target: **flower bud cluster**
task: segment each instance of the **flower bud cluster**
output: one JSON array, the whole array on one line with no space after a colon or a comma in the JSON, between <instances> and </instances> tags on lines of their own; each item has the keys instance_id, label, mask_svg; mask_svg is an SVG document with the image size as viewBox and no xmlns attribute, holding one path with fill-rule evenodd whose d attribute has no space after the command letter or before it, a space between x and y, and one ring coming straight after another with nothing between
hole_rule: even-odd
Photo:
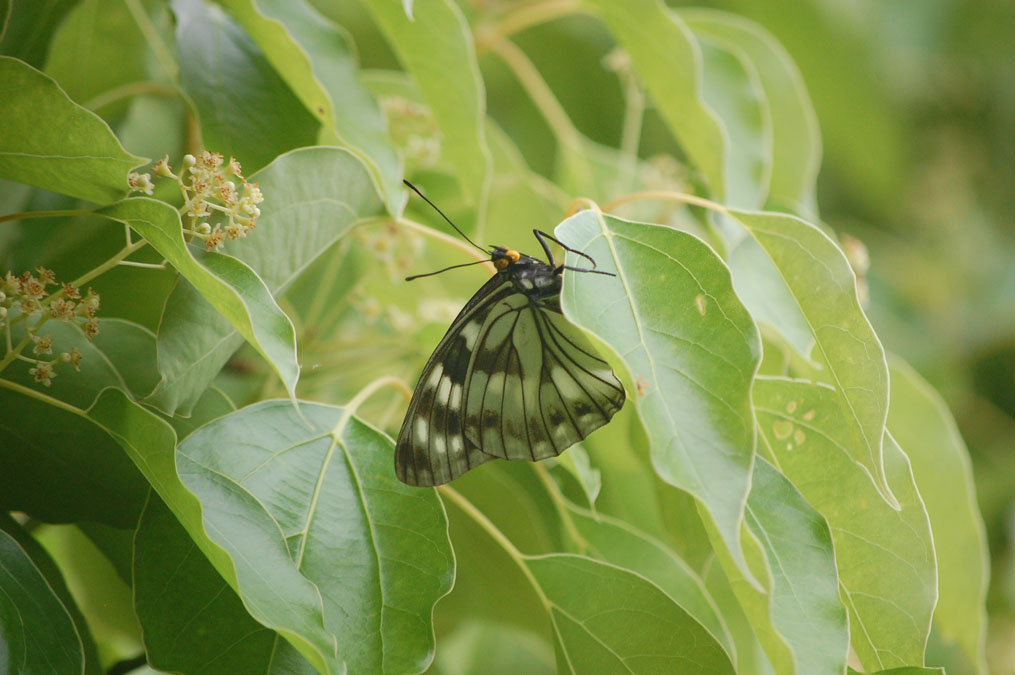
<instances>
[{"instance_id":1,"label":"flower bud cluster","mask_svg":"<svg viewBox=\"0 0 1015 675\"><path fill-rule=\"evenodd\" d=\"M226 162L221 154L204 151L197 156L187 154L182 159L183 169L178 176L173 172L166 156L151 167L155 176L175 179L184 197L184 204L180 211L188 223L185 227L188 234L205 242L208 250L222 249L226 241L245 237L255 225L260 212L258 205L263 202L263 196L257 183L250 183L242 176L240 163L232 157ZM133 189L150 194L151 174L140 175L132 173L129 181Z\"/></svg>"},{"instance_id":2,"label":"flower bud cluster","mask_svg":"<svg viewBox=\"0 0 1015 675\"><path fill-rule=\"evenodd\" d=\"M36 382L49 387L57 374L56 364L68 363L79 372L82 353L75 347L50 359L42 358L54 355L54 337L39 331L47 321L54 319L78 325L90 341L99 332L99 325L96 314L100 306L100 296L90 288L84 298L74 285L68 283L58 284L54 273L50 270L40 267L37 276L28 271L18 276L10 272L0 278L0 332L7 333L16 324L23 324L25 339L15 347L7 340L8 351L0 361L4 367L16 358L33 363L29 371ZM27 357L19 352L28 344L32 344L32 357ZM51 295L48 287L60 285L60 289Z\"/></svg>"}]
</instances>

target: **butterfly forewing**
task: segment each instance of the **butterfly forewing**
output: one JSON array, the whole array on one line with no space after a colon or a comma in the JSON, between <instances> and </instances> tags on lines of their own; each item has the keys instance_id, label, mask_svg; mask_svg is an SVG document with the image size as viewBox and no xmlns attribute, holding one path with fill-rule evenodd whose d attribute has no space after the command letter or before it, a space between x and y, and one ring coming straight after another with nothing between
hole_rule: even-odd
<instances>
[{"instance_id":1,"label":"butterfly forewing","mask_svg":"<svg viewBox=\"0 0 1015 675\"><path fill-rule=\"evenodd\" d=\"M401 481L415 485L442 484L493 458L539 460L557 455L608 422L624 403L624 389L605 361L600 359L584 334L564 318L559 308L559 269L524 255L521 260L503 268L474 295L457 317L424 368L400 432L396 448L396 471Z\"/></svg>"}]
</instances>

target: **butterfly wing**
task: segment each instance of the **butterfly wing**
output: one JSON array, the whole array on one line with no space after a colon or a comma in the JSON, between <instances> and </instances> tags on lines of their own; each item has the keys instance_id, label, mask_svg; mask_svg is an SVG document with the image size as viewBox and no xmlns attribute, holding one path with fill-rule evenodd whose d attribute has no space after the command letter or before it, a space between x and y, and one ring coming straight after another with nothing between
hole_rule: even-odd
<instances>
[{"instance_id":1,"label":"butterfly wing","mask_svg":"<svg viewBox=\"0 0 1015 675\"><path fill-rule=\"evenodd\" d=\"M396 474L400 480L410 485L427 486L443 484L494 457L483 454L463 433L464 417L462 402L476 337L489 311L504 296L512 293L510 282L502 275L495 275L472 297L453 322L425 366L409 405L396 445L395 462Z\"/></svg>"},{"instance_id":2,"label":"butterfly wing","mask_svg":"<svg viewBox=\"0 0 1015 675\"><path fill-rule=\"evenodd\" d=\"M425 366L409 406L396 446L396 473L402 482L419 486L440 485L493 458L539 460L555 456L608 422L624 403L624 389L606 362L599 358L584 334L562 316L557 295L537 299L518 290L506 274L497 274L482 287L459 314Z\"/></svg>"},{"instance_id":3,"label":"butterfly wing","mask_svg":"<svg viewBox=\"0 0 1015 675\"><path fill-rule=\"evenodd\" d=\"M473 351L465 393L465 437L484 454L509 459L541 460L557 455L608 422L624 402L624 390L607 363L598 357L584 334L564 318L560 311L558 295L536 300L522 293L515 293L502 298L487 315Z\"/></svg>"}]
</instances>

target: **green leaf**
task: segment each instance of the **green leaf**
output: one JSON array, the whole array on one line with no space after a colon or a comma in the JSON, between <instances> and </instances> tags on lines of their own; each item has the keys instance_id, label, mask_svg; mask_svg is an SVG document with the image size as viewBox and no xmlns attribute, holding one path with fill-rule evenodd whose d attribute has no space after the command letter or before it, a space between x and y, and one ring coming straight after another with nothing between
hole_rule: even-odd
<instances>
[{"instance_id":1,"label":"green leaf","mask_svg":"<svg viewBox=\"0 0 1015 675\"><path fill-rule=\"evenodd\" d=\"M134 465L105 433L73 409L58 407L0 386L0 490L0 511L21 511L45 522L97 521L121 528L132 528L136 523L148 490L147 483ZM67 373L67 379L80 375ZM59 387L59 377L52 386Z\"/></svg>"},{"instance_id":2,"label":"green leaf","mask_svg":"<svg viewBox=\"0 0 1015 675\"><path fill-rule=\"evenodd\" d=\"M330 137L352 150L366 165L391 214L399 214L406 198L401 182L402 164L388 138L385 118L376 102L360 80L358 66L350 37L302 0L227 0L224 4L264 52L265 56L307 109L317 116Z\"/></svg>"},{"instance_id":3,"label":"green leaf","mask_svg":"<svg viewBox=\"0 0 1015 675\"><path fill-rule=\"evenodd\" d=\"M109 3L104 0L86 0L77 4L62 23L50 46L45 70L47 74L59 82L69 97L91 107L90 100L121 86L142 81L148 78L145 58L147 45L128 7L124 4ZM121 101L117 109L124 110L127 101ZM111 117L107 109L105 119Z\"/></svg>"},{"instance_id":4,"label":"green leaf","mask_svg":"<svg viewBox=\"0 0 1015 675\"><path fill-rule=\"evenodd\" d=\"M33 66L42 69L52 37L62 23L65 16L74 8L78 0L50 0L46 2L12 2L12 0L1 0L0 5L0 54L15 57Z\"/></svg>"},{"instance_id":5,"label":"green leaf","mask_svg":"<svg viewBox=\"0 0 1015 675\"><path fill-rule=\"evenodd\" d=\"M408 17L401 7L388 0L364 0L392 49L415 80L441 131L443 155L455 166L459 183L465 196L481 214L484 208L491 174L491 158L485 137L485 93L476 57L472 34L457 4L451 0L430 0L415 8L413 20Z\"/></svg>"},{"instance_id":6,"label":"green leaf","mask_svg":"<svg viewBox=\"0 0 1015 675\"><path fill-rule=\"evenodd\" d=\"M99 319L99 332L93 340L88 340L78 325L59 321L49 321L40 331L40 335L53 337L53 354L67 353L76 348L82 355L78 372L68 364L56 364L57 376L49 387L35 381L29 371L35 363L18 359L2 371L5 379L82 409L89 407L103 388L116 387L129 392L135 397L140 397L151 391L157 381L158 375L154 368L155 348L155 336L144 328L125 319ZM15 343L24 337L24 324L20 323L10 331Z\"/></svg>"},{"instance_id":7,"label":"green leaf","mask_svg":"<svg viewBox=\"0 0 1015 675\"><path fill-rule=\"evenodd\" d=\"M750 577L738 537L749 486L755 441L755 427L750 398L751 381L760 361L760 338L756 328L734 292L728 269L709 247L694 236L662 226L634 223L585 211L566 220L556 230L557 237L594 258L601 269L618 275L567 274L561 302L567 316L611 347L621 357L636 387L629 391L650 439L653 464L661 478L700 499L739 566ZM587 266L587 261L569 254L568 265Z\"/></svg>"},{"instance_id":8,"label":"green leaf","mask_svg":"<svg viewBox=\"0 0 1015 675\"><path fill-rule=\"evenodd\" d=\"M314 144L320 124L294 94L247 34L217 5L199 0L173 0L170 4L177 19L176 34L180 84L194 105L200 123L204 146L209 150L237 158L249 172L259 169L285 151Z\"/></svg>"},{"instance_id":9,"label":"green leaf","mask_svg":"<svg viewBox=\"0 0 1015 675\"><path fill-rule=\"evenodd\" d=\"M0 639L0 664L13 673L76 673L97 674L101 672L99 660L87 626L75 605L56 566L39 544L5 513L0 513Z\"/></svg>"},{"instance_id":10,"label":"green leaf","mask_svg":"<svg viewBox=\"0 0 1015 675\"><path fill-rule=\"evenodd\" d=\"M989 557L983 520L978 510L969 455L953 419L941 398L911 367L900 359L894 357L890 362L892 388L887 427L908 456L930 520L938 569L938 600L934 614L934 627L944 639L959 646L968 662L980 672L987 672L985 649L987 622L985 607L989 573Z\"/></svg>"},{"instance_id":11,"label":"green leaf","mask_svg":"<svg viewBox=\"0 0 1015 675\"><path fill-rule=\"evenodd\" d=\"M735 46L736 50L747 58L764 92L764 104L771 129L771 169L767 206L776 210L813 211L815 183L821 158L821 140L816 115L799 71L783 46L760 25L735 14L704 8L682 8L676 11L698 37L703 35L729 46Z\"/></svg>"},{"instance_id":12,"label":"green leaf","mask_svg":"<svg viewBox=\"0 0 1015 675\"><path fill-rule=\"evenodd\" d=\"M720 201L740 202L728 180L727 156L731 145L720 120L703 99L702 55L694 38L679 16L667 10L660 0L631 0L621 3L610 0L584 0L604 21L618 43L630 56L639 75L668 127L694 164L704 175L715 198Z\"/></svg>"},{"instance_id":13,"label":"green leaf","mask_svg":"<svg viewBox=\"0 0 1015 675\"><path fill-rule=\"evenodd\" d=\"M118 390L109 389L102 394L88 413L89 418L119 444L187 531L193 541L218 572L241 597L248 612L261 624L281 633L320 671L334 652L334 638L324 630L320 589L293 568L290 552L282 541L268 533L277 534L277 527L258 505L239 503L236 508L245 507L246 525L244 543L256 549L248 556L236 555L235 545L213 526L215 521L202 512L207 508L181 481L176 466L176 436L169 424L144 408L129 400Z\"/></svg>"},{"instance_id":14,"label":"green leaf","mask_svg":"<svg viewBox=\"0 0 1015 675\"><path fill-rule=\"evenodd\" d=\"M832 535L843 603L849 612L851 645L866 669L874 670L923 662L923 655L937 594L937 575L933 542L927 514L912 477L908 460L890 436L886 436L885 459L888 480L900 504L898 511L881 499L867 472L850 457L851 420L846 419L837 390L815 382L760 377L755 381L754 394L759 427L780 469L809 502L828 522Z\"/></svg>"},{"instance_id":15,"label":"green leaf","mask_svg":"<svg viewBox=\"0 0 1015 675\"><path fill-rule=\"evenodd\" d=\"M435 603L451 589L454 567L444 510L434 491L406 487L395 478L392 466L393 442L354 418L348 419L337 440L328 433L342 417L342 409L306 403L300 405L311 427L304 423L290 403L273 400L249 407L204 426L180 444L177 458L181 478L202 503L204 522L212 538L228 550L235 565L249 565L256 577L241 583L239 590L248 607L273 606L284 600L273 581L279 574L300 576L314 582L322 595L324 629L337 646L337 659L328 659L333 672L347 667L350 672L421 672L433 657L432 609ZM273 559L265 554L265 546L286 555Z\"/></svg>"},{"instance_id":16,"label":"green leaf","mask_svg":"<svg viewBox=\"0 0 1015 675\"><path fill-rule=\"evenodd\" d=\"M4 88L0 101L0 118L3 122L3 132L0 136L0 178L5 178L97 203L106 203L123 197L127 192L127 172L147 160L127 153L102 119L69 99L56 82L43 73L14 58L0 56L0 79ZM44 118L45 125L38 124Z\"/></svg>"},{"instance_id":17,"label":"green leaf","mask_svg":"<svg viewBox=\"0 0 1015 675\"><path fill-rule=\"evenodd\" d=\"M569 486L574 485L590 508L594 511L595 503L602 486L602 481L600 471L592 466L587 452L581 444L577 444L556 458L550 469L553 476L561 484L561 488L567 495Z\"/></svg>"},{"instance_id":18,"label":"green leaf","mask_svg":"<svg viewBox=\"0 0 1015 675\"><path fill-rule=\"evenodd\" d=\"M763 593L744 580L724 550L718 548L717 555L731 581L733 589L769 659L778 673L841 673L845 667L849 638L846 612L841 603L831 537L827 523L817 511L811 507L790 481L763 458L757 458L746 513L746 524L760 546L749 554L757 569L754 576L767 579Z\"/></svg>"},{"instance_id":19,"label":"green leaf","mask_svg":"<svg viewBox=\"0 0 1015 675\"><path fill-rule=\"evenodd\" d=\"M732 639L720 613L699 576L673 551L664 544L639 531L623 521L568 505L568 511L575 526L587 545L584 552L588 555L639 574L655 584L692 617L709 631L712 637L720 642L731 659L735 660Z\"/></svg>"},{"instance_id":20,"label":"green leaf","mask_svg":"<svg viewBox=\"0 0 1015 675\"><path fill-rule=\"evenodd\" d=\"M770 113L758 73L747 55L738 45L718 40L707 34L695 34L702 57L702 97L707 107L720 119L728 145L725 164L726 203L743 208L760 208L767 199L772 170L772 134Z\"/></svg>"},{"instance_id":21,"label":"green leaf","mask_svg":"<svg viewBox=\"0 0 1015 675\"><path fill-rule=\"evenodd\" d=\"M336 148L312 147L286 153L248 179L257 181L265 197L255 231L245 238L230 242L227 251L254 269L273 294L281 293L316 259L327 251L357 220L379 212L381 205L369 174L360 160L348 151ZM148 401L162 410L188 414L209 384L241 342L216 308L201 298L192 286L182 281L168 298L159 332L159 364L165 380Z\"/></svg>"},{"instance_id":22,"label":"green leaf","mask_svg":"<svg viewBox=\"0 0 1015 675\"><path fill-rule=\"evenodd\" d=\"M896 502L885 476L882 444L888 407L888 371L883 348L859 303L854 274L841 250L821 230L798 218L782 214L729 211L730 215L746 228L775 265L814 338L814 347L809 356L821 370L822 379L834 387L851 437L845 445L853 459L869 473L873 482L884 499L894 506Z\"/></svg>"},{"instance_id":23,"label":"green leaf","mask_svg":"<svg viewBox=\"0 0 1015 675\"><path fill-rule=\"evenodd\" d=\"M733 666L722 647L708 631L669 598L663 591L642 577L624 569L579 556L556 554L524 558L523 563L533 576L547 604L553 626L558 658L558 671L577 673L627 672L632 673L681 672L692 673L734 673Z\"/></svg>"},{"instance_id":24,"label":"green leaf","mask_svg":"<svg viewBox=\"0 0 1015 675\"><path fill-rule=\"evenodd\" d=\"M290 395L294 395L295 386L299 373L297 361L294 329L288 318L277 305L265 284L247 265L233 257L217 253L205 252L192 253L184 241L179 213L166 203L146 198L131 198L101 209L98 213L128 225L142 236L172 264L201 294L276 370Z\"/></svg>"},{"instance_id":25,"label":"green leaf","mask_svg":"<svg viewBox=\"0 0 1015 675\"><path fill-rule=\"evenodd\" d=\"M157 497L151 497L143 512L134 539L133 583L135 610L144 632L145 646L149 664L161 670L192 673L219 671L225 662L234 672L299 672L294 670L280 671L277 666L278 651L296 651L276 633L260 625L247 613L240 599L204 556L171 512ZM297 651L291 657L303 662L301 672L316 672Z\"/></svg>"}]
</instances>

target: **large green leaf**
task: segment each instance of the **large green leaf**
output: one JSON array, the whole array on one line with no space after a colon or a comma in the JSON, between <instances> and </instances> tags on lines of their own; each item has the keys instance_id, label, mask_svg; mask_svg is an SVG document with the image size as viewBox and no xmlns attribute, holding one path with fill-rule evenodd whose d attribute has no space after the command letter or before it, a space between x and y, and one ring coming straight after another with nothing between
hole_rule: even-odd
<instances>
[{"instance_id":1,"label":"large green leaf","mask_svg":"<svg viewBox=\"0 0 1015 675\"><path fill-rule=\"evenodd\" d=\"M340 423L342 409L306 403L300 405L309 427L289 402L268 401L225 416L195 431L180 446L177 459L181 478L202 503L204 524L212 538L227 550L234 564L248 566L255 577L240 580L239 592L248 606L268 607L281 601L273 579L280 574L297 576L315 583L323 604L323 627L337 648L337 658L329 657L329 670L356 672L422 672L433 657L432 613L434 604L451 589L455 569L443 508L434 491L412 488L397 481L392 468L393 443L389 438L353 418ZM339 423L338 438L329 431ZM280 555L266 556L266 546Z\"/></svg>"},{"instance_id":2,"label":"large green leaf","mask_svg":"<svg viewBox=\"0 0 1015 675\"><path fill-rule=\"evenodd\" d=\"M699 577L674 551L623 521L568 505L568 511L577 531L583 539L584 552L588 555L640 574L662 589L669 597L710 632L713 638L723 645L731 660L736 660L731 637L723 619Z\"/></svg>"},{"instance_id":3,"label":"large green leaf","mask_svg":"<svg viewBox=\"0 0 1015 675\"><path fill-rule=\"evenodd\" d=\"M523 558L523 563L534 579L550 613L558 658L558 672L585 673L621 672L632 673L661 673L670 672L714 674L735 672L732 663L720 644L708 631L661 590L641 576L616 566L573 555L556 554Z\"/></svg>"},{"instance_id":4,"label":"large green leaf","mask_svg":"<svg viewBox=\"0 0 1015 675\"><path fill-rule=\"evenodd\" d=\"M451 0L424 0L416 4L411 20L396 3L385 0L363 0L385 34L392 49L399 57L408 72L413 76L441 131L443 155L455 166L462 191L481 213L484 208L490 179L491 160L485 137L485 94L477 62L471 32L457 4Z\"/></svg>"},{"instance_id":5,"label":"large green leaf","mask_svg":"<svg viewBox=\"0 0 1015 675\"><path fill-rule=\"evenodd\" d=\"M255 43L218 5L200 0L173 0L170 4L177 19L176 34L180 84L195 106L205 146L208 150L235 157L251 172L261 168L285 151L314 144L320 124L276 72Z\"/></svg>"},{"instance_id":6,"label":"large green leaf","mask_svg":"<svg viewBox=\"0 0 1015 675\"><path fill-rule=\"evenodd\" d=\"M697 43L688 28L676 14L669 12L660 0L631 0L621 3L614 0L583 0L602 18L620 46L630 55L636 69L664 120L692 162L705 176L712 192L718 200L741 203L729 182L727 162L731 144L720 120L703 99L702 55Z\"/></svg>"},{"instance_id":7,"label":"large green leaf","mask_svg":"<svg viewBox=\"0 0 1015 675\"><path fill-rule=\"evenodd\" d=\"M628 391L650 438L653 464L662 479L692 494L703 503L741 569L750 576L738 539L749 485L755 444L755 425L750 399L751 382L760 360L760 338L754 324L734 292L728 269L709 247L694 236L662 226L634 223L584 210L556 228L558 238L594 258L602 269L618 276L567 273L561 302L567 316L610 346L620 356L635 386ZM589 265L585 260L569 254L569 266Z\"/></svg>"},{"instance_id":8,"label":"large green leaf","mask_svg":"<svg viewBox=\"0 0 1015 675\"><path fill-rule=\"evenodd\" d=\"M755 382L754 395L759 427L780 469L827 521L831 530L843 601L849 613L851 645L865 668L872 670L923 663L923 653L937 596L937 576L933 541L926 511L911 474L908 460L889 435L885 444L885 465L889 482L900 504L898 511L882 499L864 468L857 464L850 455L852 421L846 418L836 389L816 382L760 377Z\"/></svg>"},{"instance_id":9,"label":"large green leaf","mask_svg":"<svg viewBox=\"0 0 1015 675\"><path fill-rule=\"evenodd\" d=\"M907 454L930 520L938 569L938 600L934 615L934 627L946 641L957 643L972 668L987 672L985 645L987 625L985 606L989 573L989 557L983 520L978 510L969 455L952 417L938 394L906 363L896 358L890 360L892 387L887 427Z\"/></svg>"},{"instance_id":10,"label":"large green leaf","mask_svg":"<svg viewBox=\"0 0 1015 675\"><path fill-rule=\"evenodd\" d=\"M346 149L314 147L288 152L248 179L258 183L265 197L255 231L245 238L230 242L227 251L254 269L272 293L281 293L315 260L329 249L359 219L376 213L382 208L369 174L360 160ZM195 287L182 281L168 298L159 331L159 364L165 380L148 401L165 411L187 413L241 342L234 329Z\"/></svg>"},{"instance_id":11,"label":"large green leaf","mask_svg":"<svg viewBox=\"0 0 1015 675\"><path fill-rule=\"evenodd\" d=\"M102 209L98 212L109 218L123 222L136 231L164 256L239 333L267 359L282 379L288 392L293 396L299 372L296 356L295 334L291 322L278 306L265 284L247 265L234 257L212 252L192 252L184 241L179 213L167 203L146 198L131 198Z\"/></svg>"},{"instance_id":12,"label":"large green leaf","mask_svg":"<svg viewBox=\"0 0 1015 675\"><path fill-rule=\"evenodd\" d=\"M6 513L0 513L0 664L7 673L79 673L94 675L102 672L94 644L85 622L68 591L57 567L38 543Z\"/></svg>"},{"instance_id":13,"label":"large green leaf","mask_svg":"<svg viewBox=\"0 0 1015 675\"><path fill-rule=\"evenodd\" d=\"M281 636L257 623L246 611L235 592L217 572L173 515L156 495L145 506L134 539L133 574L127 578L133 581L134 607L142 627L149 665L166 671L211 674L221 672L226 663L233 672L312 673L317 671ZM284 661L299 668L280 669L279 664Z\"/></svg>"},{"instance_id":14,"label":"large green leaf","mask_svg":"<svg viewBox=\"0 0 1015 675\"><path fill-rule=\"evenodd\" d=\"M45 522L69 522L91 520L122 528L133 527L142 508L148 488L142 476L116 443L72 407L57 407L38 398L0 386L0 497L0 511L19 510ZM59 387L59 377L52 386ZM66 374L68 379L79 374Z\"/></svg>"},{"instance_id":15,"label":"large green leaf","mask_svg":"<svg viewBox=\"0 0 1015 675\"><path fill-rule=\"evenodd\" d=\"M851 436L845 446L854 460L866 470L880 493L891 505L896 502L885 476L882 444L888 407L888 371L883 348L860 305L853 271L841 250L821 230L798 218L783 214L731 211L730 215L746 228L763 249L775 266L814 339L814 347L809 356L821 368L820 377L834 388Z\"/></svg>"},{"instance_id":16,"label":"large green leaf","mask_svg":"<svg viewBox=\"0 0 1015 675\"><path fill-rule=\"evenodd\" d=\"M254 547L255 551L248 555L237 555L237 551L204 513L206 506L181 482L176 466L176 436L171 426L153 413L131 401L119 390L107 389L88 412L89 419L116 441L145 477L216 570L240 596L248 612L261 624L282 634L319 670L339 671L334 657L335 639L324 630L321 589L293 568L290 553L284 542L276 537L277 527L258 505L247 504L244 544Z\"/></svg>"},{"instance_id":17,"label":"large green leaf","mask_svg":"<svg viewBox=\"0 0 1015 675\"><path fill-rule=\"evenodd\" d=\"M385 119L376 102L361 82L351 39L303 0L228 0L223 3L257 43L271 64L309 111L318 116L330 136L353 150L366 165L386 203L389 213L398 214L406 197L401 182L401 161L388 139Z\"/></svg>"},{"instance_id":18,"label":"large green leaf","mask_svg":"<svg viewBox=\"0 0 1015 675\"><path fill-rule=\"evenodd\" d=\"M127 175L131 168L142 164L145 160L127 153L102 119L71 101L56 82L43 73L14 58L0 56L0 80L3 84L3 94L0 98L0 177L28 184L93 202L106 203L123 197L127 190Z\"/></svg>"},{"instance_id":19,"label":"large green leaf","mask_svg":"<svg viewBox=\"0 0 1015 675\"><path fill-rule=\"evenodd\" d=\"M846 612L839 598L838 581L828 525L819 513L804 499L791 482L762 457L755 464L751 493L747 503L746 524L761 546L749 548L749 558L755 565L755 577L766 579L764 591L760 591L744 579L722 548L716 551L731 582L733 590L776 672L781 673L842 673L845 666L849 640Z\"/></svg>"},{"instance_id":20,"label":"large green leaf","mask_svg":"<svg viewBox=\"0 0 1015 675\"><path fill-rule=\"evenodd\" d=\"M110 3L106 0L83 0L77 4L62 23L51 44L45 70L49 76L53 77L73 100L89 106L92 99L118 87L145 80L148 76L145 51L147 47L143 34L136 29L135 19L125 4ZM105 118L111 119L110 110L103 110ZM125 107L125 101L120 101L120 108Z\"/></svg>"}]
</instances>

